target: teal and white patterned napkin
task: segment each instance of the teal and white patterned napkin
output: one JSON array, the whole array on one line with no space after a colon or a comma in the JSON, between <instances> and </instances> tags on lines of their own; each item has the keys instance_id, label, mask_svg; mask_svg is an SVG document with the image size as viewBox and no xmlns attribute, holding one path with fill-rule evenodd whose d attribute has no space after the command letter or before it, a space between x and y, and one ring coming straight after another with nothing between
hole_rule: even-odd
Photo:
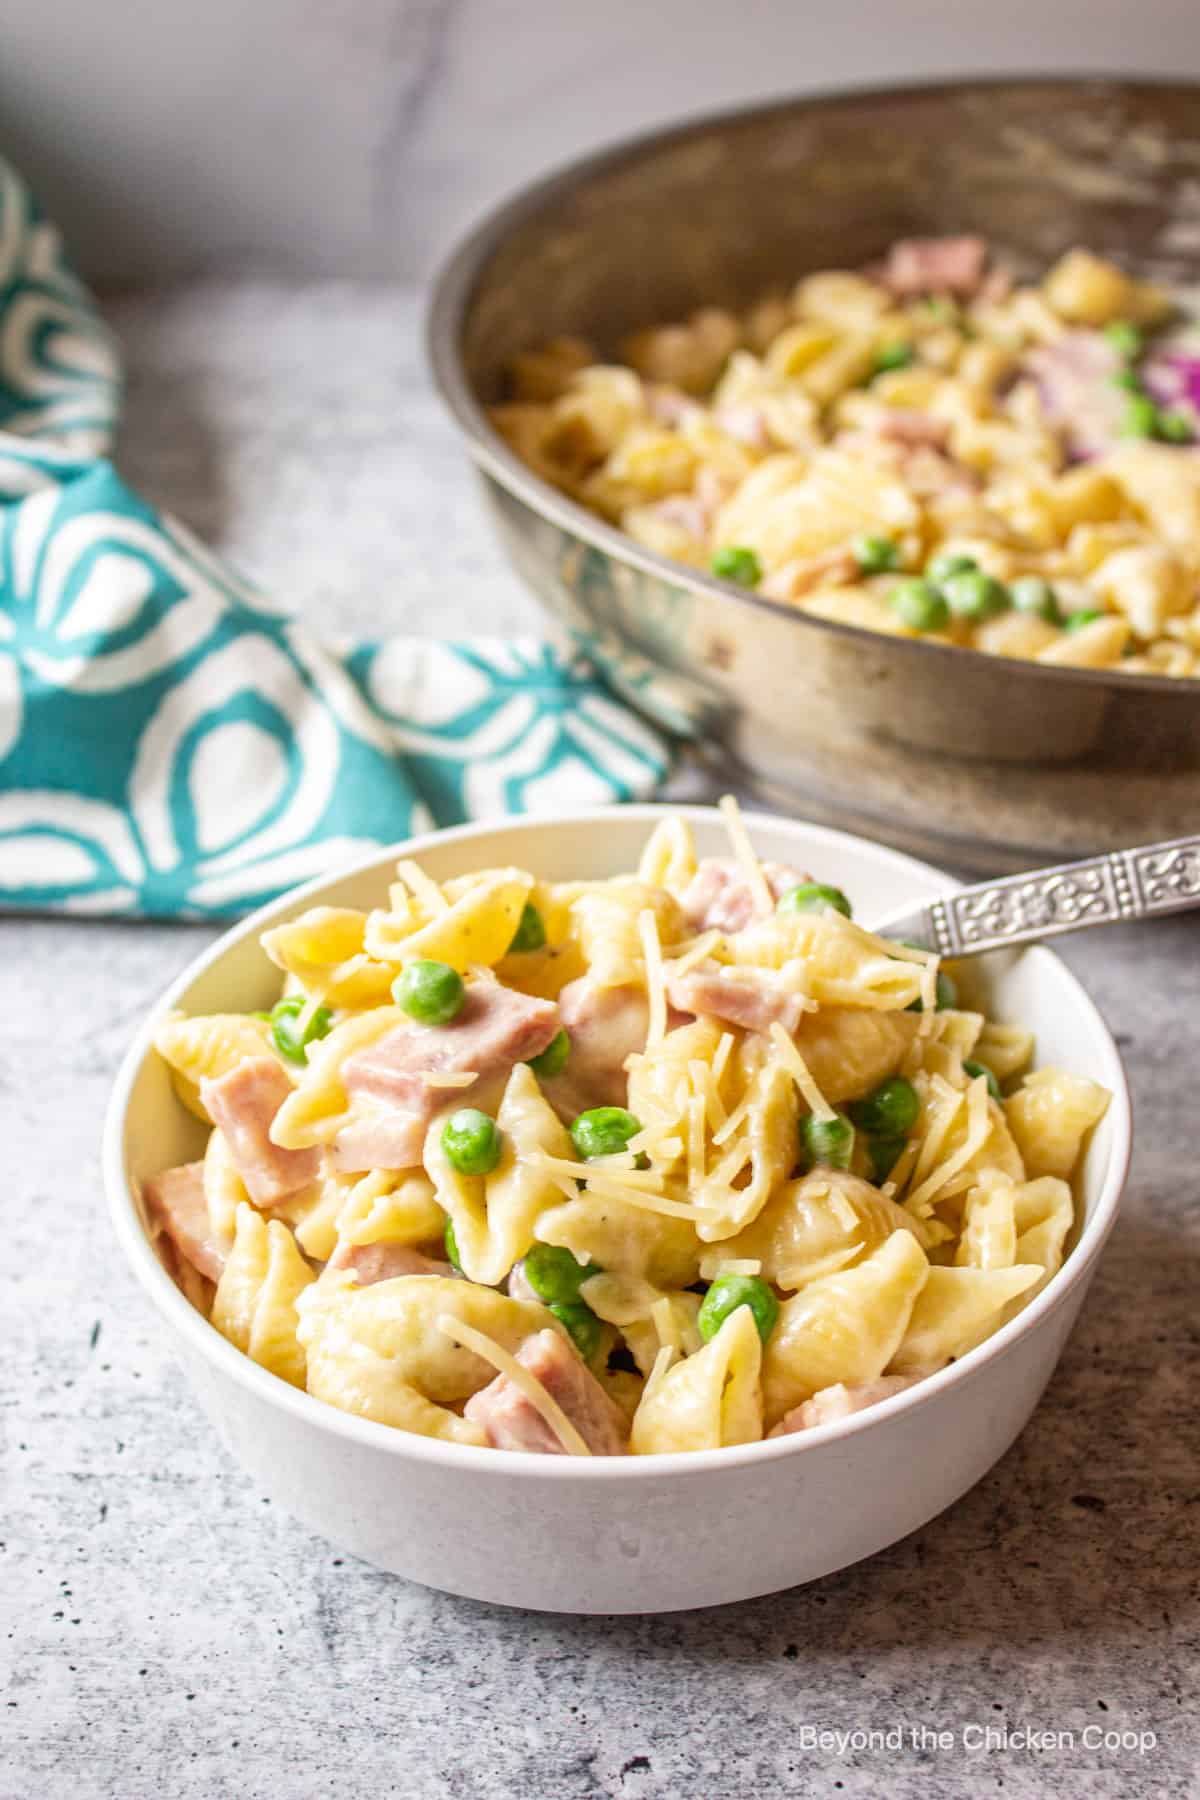
<instances>
[{"instance_id":1,"label":"teal and white patterned napkin","mask_svg":"<svg viewBox=\"0 0 1200 1800\"><path fill-rule=\"evenodd\" d=\"M410 638L348 645L319 643L292 616L246 585L187 532L129 491L107 458L119 408L120 366L115 344L20 179L0 160L0 907L122 915L230 917L371 848L438 825L641 797L654 790L668 766L663 741L601 686L589 664L531 640L446 643Z\"/></svg>"}]
</instances>

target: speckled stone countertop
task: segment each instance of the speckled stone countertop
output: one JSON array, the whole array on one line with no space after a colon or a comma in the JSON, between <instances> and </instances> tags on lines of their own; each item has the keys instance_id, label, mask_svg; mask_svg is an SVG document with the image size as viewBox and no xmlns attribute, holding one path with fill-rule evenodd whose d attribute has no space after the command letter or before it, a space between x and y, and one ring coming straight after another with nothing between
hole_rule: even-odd
<instances>
[{"instance_id":1,"label":"speckled stone countertop","mask_svg":"<svg viewBox=\"0 0 1200 1800\"><path fill-rule=\"evenodd\" d=\"M210 934L198 928L6 920L0 1072L6 1164L0 1388L5 1424L0 1562L0 1795L6 1800L400 1796L404 1800L700 1800L838 1793L903 1800L989 1794L1123 1800L1198 1793L1200 1251L1194 1082L1200 1051L1200 918L1084 937L1064 950L1121 1036L1134 1087L1139 1141L1127 1202L1074 1338L1033 1422L1004 1461L954 1509L887 1553L805 1589L708 1612L641 1619L575 1619L510 1613L426 1591L346 1559L268 1505L228 1461L195 1409L163 1337L113 1244L99 1186L97 1144L109 1083L139 1016ZM420 372L417 298L394 289L235 287L126 298L111 305L132 369L121 465L136 483L319 624L375 631L384 612L404 630L532 628L534 607L498 562L451 431Z\"/></svg>"}]
</instances>

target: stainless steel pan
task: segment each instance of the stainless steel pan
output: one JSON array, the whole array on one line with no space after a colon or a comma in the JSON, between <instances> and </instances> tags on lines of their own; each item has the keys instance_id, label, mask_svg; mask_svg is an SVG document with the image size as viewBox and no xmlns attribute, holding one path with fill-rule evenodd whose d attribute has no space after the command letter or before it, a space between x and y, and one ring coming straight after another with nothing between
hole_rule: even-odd
<instances>
[{"instance_id":1,"label":"stainless steel pan","mask_svg":"<svg viewBox=\"0 0 1200 1800\"><path fill-rule=\"evenodd\" d=\"M646 551L541 481L512 454L486 420L512 352L565 332L592 337L605 351L635 325L681 317L699 303L739 305L809 269L865 262L897 235L978 230L1031 272L1077 242L1171 279L1200 280L1200 85L1057 80L958 84L802 99L700 121L621 146L535 185L486 219L443 270L431 307L430 348L437 381L469 443L508 556L542 601L638 705L770 795L815 817L984 869L1002 870L1200 830L1200 682L1054 668L873 634L760 598Z\"/></svg>"}]
</instances>

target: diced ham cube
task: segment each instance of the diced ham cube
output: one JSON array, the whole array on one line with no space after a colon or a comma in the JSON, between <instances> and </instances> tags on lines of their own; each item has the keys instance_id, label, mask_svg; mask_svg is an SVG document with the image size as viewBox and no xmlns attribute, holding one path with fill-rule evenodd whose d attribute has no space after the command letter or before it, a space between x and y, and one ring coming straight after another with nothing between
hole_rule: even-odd
<instances>
[{"instance_id":1,"label":"diced ham cube","mask_svg":"<svg viewBox=\"0 0 1200 1800\"><path fill-rule=\"evenodd\" d=\"M574 1351L556 1331L545 1329L524 1340L515 1357L542 1385L566 1415L595 1455L619 1455L627 1450L628 1426L624 1416ZM463 1414L483 1428L492 1447L542 1454L567 1454L558 1437L517 1385L502 1374L467 1401Z\"/></svg>"},{"instance_id":2,"label":"diced ham cube","mask_svg":"<svg viewBox=\"0 0 1200 1800\"><path fill-rule=\"evenodd\" d=\"M667 983L667 996L672 1006L683 1012L713 1017L746 1030L766 1034L775 1022L792 1034L798 1029L805 1009L799 996L774 986L757 970L725 969L710 961L704 961L683 975Z\"/></svg>"},{"instance_id":3,"label":"diced ham cube","mask_svg":"<svg viewBox=\"0 0 1200 1800\"><path fill-rule=\"evenodd\" d=\"M448 1262L433 1260L412 1247L396 1243L374 1242L360 1245L340 1244L327 1264L330 1269L348 1268L354 1272L358 1285L365 1286L403 1276L427 1274L448 1277L454 1272Z\"/></svg>"},{"instance_id":4,"label":"diced ham cube","mask_svg":"<svg viewBox=\"0 0 1200 1800\"><path fill-rule=\"evenodd\" d=\"M1023 358L1023 369L1035 380L1045 420L1062 431L1067 454L1075 461L1089 460L1113 448L1120 436L1130 396L1113 380L1122 365L1119 352L1100 332L1083 330L1068 332L1052 343L1032 347Z\"/></svg>"},{"instance_id":5,"label":"diced ham cube","mask_svg":"<svg viewBox=\"0 0 1200 1800\"><path fill-rule=\"evenodd\" d=\"M416 1168L421 1165L428 1119L423 1112L381 1107L356 1118L337 1133L330 1154L331 1165L339 1174L379 1170L395 1171ZM447 1093L443 1090L440 1098L447 1099Z\"/></svg>"},{"instance_id":6,"label":"diced ham cube","mask_svg":"<svg viewBox=\"0 0 1200 1800\"><path fill-rule=\"evenodd\" d=\"M643 989L635 984L597 989L586 976L565 985L557 998L561 1022L572 1042L565 1072L542 1083L547 1096L565 1117L574 1118L578 1112L597 1105L624 1105L627 1095L626 1059L645 1048L649 1019L649 1002Z\"/></svg>"},{"instance_id":7,"label":"diced ham cube","mask_svg":"<svg viewBox=\"0 0 1200 1800\"><path fill-rule=\"evenodd\" d=\"M732 935L755 922L757 915L755 898L744 871L736 861L704 858L684 893L681 904L686 922L696 934L715 929ZM766 862L762 866L769 887L776 900L809 877L785 865Z\"/></svg>"},{"instance_id":8,"label":"diced ham cube","mask_svg":"<svg viewBox=\"0 0 1200 1800\"><path fill-rule=\"evenodd\" d=\"M871 428L886 441L897 443L906 448L943 448L949 437L949 425L947 421L915 408L895 407L883 407L873 419Z\"/></svg>"},{"instance_id":9,"label":"diced ham cube","mask_svg":"<svg viewBox=\"0 0 1200 1800\"><path fill-rule=\"evenodd\" d=\"M849 1417L905 1390L922 1376L883 1376L874 1381L851 1387L839 1384L823 1389L787 1413L767 1435L773 1438L794 1433Z\"/></svg>"},{"instance_id":10,"label":"diced ham cube","mask_svg":"<svg viewBox=\"0 0 1200 1800\"><path fill-rule=\"evenodd\" d=\"M168 1169L144 1183L143 1194L147 1211L154 1226L166 1235L174 1249L191 1267L214 1283L222 1276L230 1243L218 1237L211 1228L203 1180L204 1163L199 1161Z\"/></svg>"},{"instance_id":11,"label":"diced ham cube","mask_svg":"<svg viewBox=\"0 0 1200 1800\"><path fill-rule=\"evenodd\" d=\"M526 1276L523 1259L514 1264L509 1272L506 1283L506 1292L510 1298L527 1301L539 1302L540 1298Z\"/></svg>"},{"instance_id":12,"label":"diced ham cube","mask_svg":"<svg viewBox=\"0 0 1200 1800\"><path fill-rule=\"evenodd\" d=\"M210 1116L226 1138L234 1164L253 1202L262 1209L277 1205L315 1182L320 1172L321 1153L317 1148L285 1149L273 1143L269 1131L279 1108L293 1091L285 1071L272 1056L246 1058L225 1076L201 1082L201 1100Z\"/></svg>"},{"instance_id":13,"label":"diced ham cube","mask_svg":"<svg viewBox=\"0 0 1200 1800\"><path fill-rule=\"evenodd\" d=\"M678 388L663 384L647 384L644 390L646 409L657 422L670 428L681 426L692 415L700 414L704 411L695 401Z\"/></svg>"},{"instance_id":14,"label":"diced ham cube","mask_svg":"<svg viewBox=\"0 0 1200 1800\"><path fill-rule=\"evenodd\" d=\"M743 402L736 404L728 404L715 412L714 421L725 434L755 450L768 451L771 447L771 436L762 408L754 403Z\"/></svg>"},{"instance_id":15,"label":"diced ham cube","mask_svg":"<svg viewBox=\"0 0 1200 1800\"><path fill-rule=\"evenodd\" d=\"M816 589L841 585L854 581L860 574L859 563L851 550L844 548L833 548L813 555L791 559L771 572L762 583L760 591L769 597L787 601L797 599Z\"/></svg>"},{"instance_id":16,"label":"diced ham cube","mask_svg":"<svg viewBox=\"0 0 1200 1800\"><path fill-rule=\"evenodd\" d=\"M466 1091L430 1085L428 1075L471 1073L483 1081L541 1053L556 1035L560 1022L558 1006L485 980L469 984L460 1014L443 1026L403 1025L347 1059L340 1074L351 1100L367 1103L360 1116L341 1129L334 1141L333 1164L340 1171L408 1168L420 1164L425 1132L432 1117L448 1099Z\"/></svg>"},{"instance_id":17,"label":"diced ham cube","mask_svg":"<svg viewBox=\"0 0 1200 1800\"><path fill-rule=\"evenodd\" d=\"M666 524L675 526L692 538L702 543L706 540L710 525L710 512L695 494L672 494L653 504L651 511Z\"/></svg>"},{"instance_id":18,"label":"diced ham cube","mask_svg":"<svg viewBox=\"0 0 1200 1800\"><path fill-rule=\"evenodd\" d=\"M1003 266L996 266L988 272L979 288L979 298L987 303L995 305L1007 300L1012 293L1015 285L1015 280L1012 270Z\"/></svg>"},{"instance_id":19,"label":"diced ham cube","mask_svg":"<svg viewBox=\"0 0 1200 1800\"><path fill-rule=\"evenodd\" d=\"M471 1072L483 1079L542 1053L560 1028L558 1007L553 1002L534 998L492 982L476 982L467 987L463 1008L453 1020L441 1026L404 1025L347 1059L341 1073L348 1094L369 1096L400 1107L433 1112L426 1075Z\"/></svg>"},{"instance_id":20,"label":"diced ham cube","mask_svg":"<svg viewBox=\"0 0 1200 1800\"><path fill-rule=\"evenodd\" d=\"M896 298L908 298L930 293L972 296L978 291L984 279L987 251L985 239L972 235L902 239L891 246L880 272L881 281Z\"/></svg>"}]
</instances>

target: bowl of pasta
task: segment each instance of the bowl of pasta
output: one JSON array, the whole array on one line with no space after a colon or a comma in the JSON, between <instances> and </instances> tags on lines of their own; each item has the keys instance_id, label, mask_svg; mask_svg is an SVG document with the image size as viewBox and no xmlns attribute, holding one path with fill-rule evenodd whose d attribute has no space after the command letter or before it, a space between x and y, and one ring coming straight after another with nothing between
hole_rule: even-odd
<instances>
[{"instance_id":1,"label":"bowl of pasta","mask_svg":"<svg viewBox=\"0 0 1200 1800\"><path fill-rule=\"evenodd\" d=\"M708 808L631 808L444 831L302 888L235 927L173 984L129 1051L110 1106L103 1163L116 1231L134 1270L171 1330L200 1404L255 1485L347 1551L437 1588L514 1606L584 1612L660 1611L726 1602L809 1580L877 1551L942 1510L984 1474L1025 1426L1069 1333L1118 1205L1131 1145L1128 1096L1113 1039L1074 977L1043 947L944 969L929 950L877 936L870 922L948 886L936 869L826 828Z\"/></svg>"},{"instance_id":2,"label":"bowl of pasta","mask_svg":"<svg viewBox=\"0 0 1200 1800\"><path fill-rule=\"evenodd\" d=\"M537 184L485 219L445 268L430 313L430 350L436 377L476 464L503 547L542 603L627 697L706 754L810 816L978 868L1024 867L1200 826L1200 272L1197 268L1200 89L1184 84L1009 80L812 97L697 121L619 146Z\"/></svg>"}]
</instances>

